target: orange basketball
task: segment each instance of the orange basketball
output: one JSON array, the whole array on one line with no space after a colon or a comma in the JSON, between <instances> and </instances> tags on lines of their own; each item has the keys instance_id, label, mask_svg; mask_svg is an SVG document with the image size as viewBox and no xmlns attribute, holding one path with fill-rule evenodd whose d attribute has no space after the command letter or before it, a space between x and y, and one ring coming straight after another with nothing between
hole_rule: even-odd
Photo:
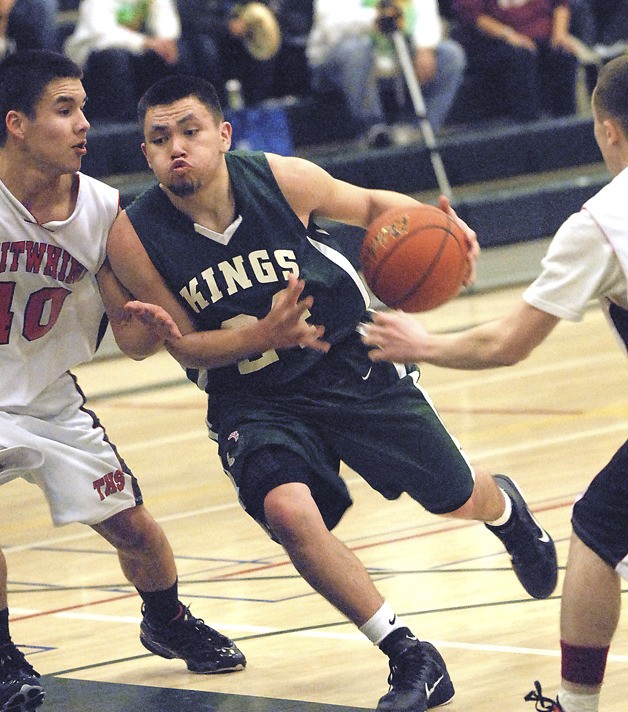
<instances>
[{"instance_id":1,"label":"orange basketball","mask_svg":"<svg viewBox=\"0 0 628 712\"><path fill-rule=\"evenodd\" d=\"M429 205L421 205L410 208L393 208L380 215L368 228L362 245L360 257L363 274L368 285L377 298L389 307L409 312L424 312L438 307L458 294L467 269L468 244L463 231L449 216L439 209Z\"/></svg>"}]
</instances>

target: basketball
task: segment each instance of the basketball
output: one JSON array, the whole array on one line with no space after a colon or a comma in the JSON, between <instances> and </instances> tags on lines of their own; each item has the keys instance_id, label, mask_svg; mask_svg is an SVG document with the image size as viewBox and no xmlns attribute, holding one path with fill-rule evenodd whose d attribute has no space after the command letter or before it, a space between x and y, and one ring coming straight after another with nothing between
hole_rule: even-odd
<instances>
[{"instance_id":1,"label":"basketball","mask_svg":"<svg viewBox=\"0 0 628 712\"><path fill-rule=\"evenodd\" d=\"M438 307L458 294L467 270L468 243L461 227L439 208L427 204L409 208L393 208L383 213L368 226L361 249L360 260L365 280L375 296L388 307L408 312L424 312Z\"/></svg>"}]
</instances>

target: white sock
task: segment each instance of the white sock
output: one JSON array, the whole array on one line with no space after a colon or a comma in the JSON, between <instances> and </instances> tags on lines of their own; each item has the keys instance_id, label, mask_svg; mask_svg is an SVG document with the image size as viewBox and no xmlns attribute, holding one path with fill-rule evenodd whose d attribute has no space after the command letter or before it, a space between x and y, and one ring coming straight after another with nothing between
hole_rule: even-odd
<instances>
[{"instance_id":1,"label":"white sock","mask_svg":"<svg viewBox=\"0 0 628 712\"><path fill-rule=\"evenodd\" d=\"M505 493L503 489L499 488L504 498L505 505L505 509L503 514L497 519L487 523L491 526L501 526L505 524L509 521L512 511L512 501L509 496Z\"/></svg>"},{"instance_id":2,"label":"white sock","mask_svg":"<svg viewBox=\"0 0 628 712\"><path fill-rule=\"evenodd\" d=\"M565 712L598 712L600 693L588 695L577 694L566 690L561 687L558 693L557 699Z\"/></svg>"},{"instance_id":3,"label":"white sock","mask_svg":"<svg viewBox=\"0 0 628 712\"><path fill-rule=\"evenodd\" d=\"M388 603L384 602L378 611L363 625L359 629L374 645L378 645L388 634L395 630L404 626L404 624L396 614Z\"/></svg>"}]
</instances>

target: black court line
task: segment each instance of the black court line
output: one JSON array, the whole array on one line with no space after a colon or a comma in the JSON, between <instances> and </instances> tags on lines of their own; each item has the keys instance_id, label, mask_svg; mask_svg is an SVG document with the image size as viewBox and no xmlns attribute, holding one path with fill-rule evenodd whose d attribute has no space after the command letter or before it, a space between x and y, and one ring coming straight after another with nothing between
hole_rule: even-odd
<instances>
[{"instance_id":1,"label":"black court line","mask_svg":"<svg viewBox=\"0 0 628 712\"><path fill-rule=\"evenodd\" d=\"M51 712L181 712L185 710L196 712L364 712L364 708L358 708L290 700L263 698L241 695L142 686L66 679L42 675L42 683L46 692L46 700L42 709Z\"/></svg>"},{"instance_id":2,"label":"black court line","mask_svg":"<svg viewBox=\"0 0 628 712\"><path fill-rule=\"evenodd\" d=\"M148 712L180 712L187 709L196 712L364 712L364 708L359 708L289 700L262 698L240 695L194 691L67 679L55 676L77 673L150 657L151 653L138 655L96 663L59 671L53 675L41 676L48 697L44 708L49 712ZM536 603L535 599L525 598L478 604L456 606L401 613L402 618L410 618L437 613L461 611L510 605ZM347 621L253 634L237 638L238 643L304 631L330 629L351 624ZM545 601L559 600L561 596L553 595ZM622 593L628 593L628 589L622 589Z\"/></svg>"},{"instance_id":3,"label":"black court line","mask_svg":"<svg viewBox=\"0 0 628 712\"><path fill-rule=\"evenodd\" d=\"M414 611L402 611L397 615L405 619L443 613L469 611L476 609L484 609L517 604L531 604L560 600L561 595L553 595L542 601L532 598L513 599L490 602L452 606ZM305 633L315 631L328 630L346 626L354 626L348 619L328 623L258 632L237 636L232 636L233 640L240 646L250 640L258 640L293 634ZM88 664L57 671L53 674L57 676L81 673L91 669L99 669L124 663L152 657L152 653L144 653L137 655L130 656L123 658L114 658L101 662Z\"/></svg>"}]
</instances>

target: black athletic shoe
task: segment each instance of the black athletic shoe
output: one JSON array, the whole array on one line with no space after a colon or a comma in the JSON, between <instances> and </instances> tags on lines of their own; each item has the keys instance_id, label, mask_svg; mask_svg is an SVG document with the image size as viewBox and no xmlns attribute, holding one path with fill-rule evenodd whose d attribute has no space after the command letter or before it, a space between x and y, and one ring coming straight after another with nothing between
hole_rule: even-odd
<instances>
[{"instance_id":1,"label":"black athletic shoe","mask_svg":"<svg viewBox=\"0 0 628 712\"><path fill-rule=\"evenodd\" d=\"M543 696L541 686L538 680L534 682L535 689L529 692L524 698L525 701L532 701L536 702L535 709L538 712L564 712L564 711L558 700L553 700Z\"/></svg>"},{"instance_id":2,"label":"black athletic shoe","mask_svg":"<svg viewBox=\"0 0 628 712\"><path fill-rule=\"evenodd\" d=\"M434 646L429 643L413 639L401 641L400 652L392 655L390 659L389 691L378 701L377 712L424 712L428 709L444 705L454 697L454 687L443 659Z\"/></svg>"},{"instance_id":3,"label":"black athletic shoe","mask_svg":"<svg viewBox=\"0 0 628 712\"><path fill-rule=\"evenodd\" d=\"M30 712L40 706L44 700L45 694L39 679L39 675L26 660L23 654L12 642L4 645L0 646L0 712Z\"/></svg>"},{"instance_id":4,"label":"black athletic shoe","mask_svg":"<svg viewBox=\"0 0 628 712\"><path fill-rule=\"evenodd\" d=\"M538 523L528 508L522 494L515 483L510 478L499 474L493 476L497 483L512 500L512 516L507 524L497 527L486 524L487 528L501 540L511 557L513 568L520 582L528 594L537 599L544 599L551 595L557 585L558 571L556 550L552 537Z\"/></svg>"},{"instance_id":5,"label":"black athletic shoe","mask_svg":"<svg viewBox=\"0 0 628 712\"><path fill-rule=\"evenodd\" d=\"M167 659L179 658L184 660L189 671L207 674L229 672L242 670L246 664L245 656L231 640L205 624L203 620L193 616L187 607L181 605L181 613L173 620L166 624L148 619L145 614L140 626L140 640L144 647L156 654Z\"/></svg>"}]
</instances>

